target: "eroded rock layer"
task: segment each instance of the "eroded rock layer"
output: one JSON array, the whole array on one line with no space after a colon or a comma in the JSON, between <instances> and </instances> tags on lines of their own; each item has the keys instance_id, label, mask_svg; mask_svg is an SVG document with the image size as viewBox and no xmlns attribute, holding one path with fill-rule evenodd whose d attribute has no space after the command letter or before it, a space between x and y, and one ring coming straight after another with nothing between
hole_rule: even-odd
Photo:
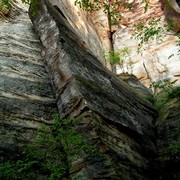
<instances>
[{"instance_id":1,"label":"eroded rock layer","mask_svg":"<svg viewBox=\"0 0 180 180\"><path fill-rule=\"evenodd\" d=\"M62 118L77 117L81 117L75 127L82 133L87 144L94 144L104 156L91 156L86 152L81 152L75 157L67 157L71 163L70 172L71 179L81 177L85 179L104 179L108 178L115 179L129 179L133 178L140 179L146 179L150 170L151 160L156 155L155 138L153 123L153 116L155 116L155 112L151 105L140 97L126 84L115 76L109 71L86 49L81 41L79 41L78 37L71 26L58 10L47 1L41 0L37 16L32 18L34 25L44 47L42 53L45 59L50 77L55 91L59 112Z\"/></svg>"},{"instance_id":2,"label":"eroded rock layer","mask_svg":"<svg viewBox=\"0 0 180 180\"><path fill-rule=\"evenodd\" d=\"M40 54L41 48L40 42L33 29L32 24L27 13L27 7L21 4L17 4L19 12L12 18L0 23L0 161L17 155L18 147L22 146L31 140L34 131L43 124L53 124L50 115L53 108L55 108L55 101L47 74L45 68L43 60Z\"/></svg>"},{"instance_id":3,"label":"eroded rock layer","mask_svg":"<svg viewBox=\"0 0 180 180\"><path fill-rule=\"evenodd\" d=\"M179 167L180 161L180 110L179 112L180 106L180 92L178 96L178 94L174 93L172 97L167 100L166 101L159 111L159 116L156 123L158 136L157 143L158 152L159 156L159 159L161 163L160 177L162 177L162 179L171 179L169 178L175 179L179 179L180 177L180 165ZM160 103L166 94L162 93L158 95L158 100Z\"/></svg>"},{"instance_id":4,"label":"eroded rock layer","mask_svg":"<svg viewBox=\"0 0 180 180\"><path fill-rule=\"evenodd\" d=\"M168 12L164 12L161 8L162 3L158 0L152 0L148 1L148 7L145 13L144 5L142 0L137 0L139 1L135 1L135 7L132 12L126 11L122 13L123 17L120 23L121 28L118 28L114 35L114 45L117 52L123 48L127 48L131 49L130 60L132 64L132 67L128 69L127 63L124 63L124 67L128 73L132 72L136 76L137 76L140 81L148 87L150 86L152 82L158 81L159 79L163 79L170 78L173 80L179 80L176 82L178 86L180 84L179 77L180 72L179 67L180 65L179 44L177 43L178 39L174 34L176 34L172 31L167 32L166 28L167 17L172 20L175 18ZM144 24L150 19L160 19L154 29L158 27L162 30L161 36L159 33L156 37L152 38L147 42L142 45L143 46L140 50L139 54L137 48L140 39L135 39L133 35L135 33L134 26L141 22ZM118 72L122 72L121 71L120 67Z\"/></svg>"},{"instance_id":5,"label":"eroded rock layer","mask_svg":"<svg viewBox=\"0 0 180 180\"><path fill-rule=\"evenodd\" d=\"M152 82L157 81L160 79L170 78L173 80L177 79L177 85L180 85L180 78L179 80L180 72L179 67L180 65L179 44L177 43L178 39L174 34L176 33L172 31L167 32L166 30L160 34L153 38L152 38L147 42L143 44L143 48L140 49L140 53L138 53L138 45L140 41L140 37L139 35L139 39L135 39L135 26L140 22L147 25L148 20L159 19L156 27L153 27L154 29L158 27L162 30L166 29L166 25L167 19L170 23L170 26L174 25L174 29L177 33L179 30L179 13L180 9L178 6L178 1L172 0L171 1L165 0L149 0L146 12L145 11L145 2L148 1L140 0L129 0L128 2L132 3L132 9L130 10L125 8L120 10L121 20L115 24L112 28L114 33L113 40L115 51L120 52L124 48L128 48L130 51L129 57L125 59L124 63L119 66L117 64L117 74L122 73L123 71L131 73L137 77L142 83L148 87L150 86ZM108 49L108 27L107 18L101 9L100 11L96 12L92 12L87 15L89 21L97 32L98 35L102 43L104 50L107 51ZM132 65L129 68L129 63ZM140 36L143 37L145 33Z\"/></svg>"}]
</instances>

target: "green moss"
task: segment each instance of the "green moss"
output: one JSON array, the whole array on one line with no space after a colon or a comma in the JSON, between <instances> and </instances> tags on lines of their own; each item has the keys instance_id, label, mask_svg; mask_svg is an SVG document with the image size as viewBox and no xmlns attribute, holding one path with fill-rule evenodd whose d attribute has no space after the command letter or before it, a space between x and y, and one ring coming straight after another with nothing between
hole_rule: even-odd
<instances>
[{"instance_id":1,"label":"green moss","mask_svg":"<svg viewBox=\"0 0 180 180\"><path fill-rule=\"evenodd\" d=\"M167 146L165 150L164 148L164 152L159 159L161 166L163 170L164 171L160 173L161 179L175 179L175 180L180 178L180 169L179 165L180 157L180 143L176 142L174 142L168 145L168 148Z\"/></svg>"},{"instance_id":2,"label":"green moss","mask_svg":"<svg viewBox=\"0 0 180 180\"><path fill-rule=\"evenodd\" d=\"M113 166L118 176L117 178L119 179L126 180L132 179L139 180L145 180L147 179L145 173L145 171L143 176L143 172L139 172L137 168L137 171L134 167L133 168L131 164L121 162L119 163L115 161L113 164Z\"/></svg>"},{"instance_id":3,"label":"green moss","mask_svg":"<svg viewBox=\"0 0 180 180\"><path fill-rule=\"evenodd\" d=\"M180 86L176 86L178 87L174 87L174 88L170 90L168 94L169 98L180 98Z\"/></svg>"},{"instance_id":4,"label":"green moss","mask_svg":"<svg viewBox=\"0 0 180 180\"><path fill-rule=\"evenodd\" d=\"M164 105L166 104L164 103L167 103L169 99L168 96L169 95L165 92L162 91L158 93L154 98L154 105L155 109L159 111L163 106Z\"/></svg>"},{"instance_id":5,"label":"green moss","mask_svg":"<svg viewBox=\"0 0 180 180\"><path fill-rule=\"evenodd\" d=\"M177 80L171 81L171 79L167 78L165 79L156 81L155 83L154 81L150 87L153 89L154 93L154 105L155 109L159 111L163 108L164 108L166 104L170 102L174 99L176 98L180 98L180 86L174 86Z\"/></svg>"},{"instance_id":6,"label":"green moss","mask_svg":"<svg viewBox=\"0 0 180 180\"><path fill-rule=\"evenodd\" d=\"M78 158L83 157L83 154L86 154L86 156L90 161L94 158L99 158L100 159L104 158L98 149L93 143L87 142L84 135L77 129L78 125L83 117L66 119L60 119L58 114L53 114L52 116L54 123L52 126L42 126L41 129L36 132L36 136L33 142L25 148L21 154L20 158L13 161L4 162L0 164L0 179L35 179L37 178L54 179L52 180L68 178L70 170L76 173L77 169L71 169L72 162L76 161Z\"/></svg>"},{"instance_id":7,"label":"green moss","mask_svg":"<svg viewBox=\"0 0 180 180\"><path fill-rule=\"evenodd\" d=\"M34 179L38 178L43 177L46 179L55 179L60 178L68 176L67 175L68 168L66 163L66 155L65 151L64 151L60 140L61 138L61 134L57 134L55 130L54 125L50 128L46 126L42 127L39 131L37 131L35 140L25 148L20 157L16 160L3 163L0 164L0 178L3 179Z\"/></svg>"}]
</instances>

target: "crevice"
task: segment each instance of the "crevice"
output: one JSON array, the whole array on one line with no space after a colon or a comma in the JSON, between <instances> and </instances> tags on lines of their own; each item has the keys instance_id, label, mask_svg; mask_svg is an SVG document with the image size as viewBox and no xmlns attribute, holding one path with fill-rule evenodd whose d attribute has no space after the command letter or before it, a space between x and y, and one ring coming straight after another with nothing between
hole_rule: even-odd
<instances>
[{"instance_id":1,"label":"crevice","mask_svg":"<svg viewBox=\"0 0 180 180\"><path fill-rule=\"evenodd\" d=\"M61 10L60 10L58 6L54 5L54 7L62 16L64 18L67 20L66 16L65 16Z\"/></svg>"}]
</instances>

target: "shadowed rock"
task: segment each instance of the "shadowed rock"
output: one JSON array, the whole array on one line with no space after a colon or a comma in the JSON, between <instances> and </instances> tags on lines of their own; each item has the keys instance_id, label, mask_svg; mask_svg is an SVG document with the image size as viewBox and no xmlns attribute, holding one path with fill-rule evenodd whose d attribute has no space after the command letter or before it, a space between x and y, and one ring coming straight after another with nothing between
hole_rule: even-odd
<instances>
[{"instance_id":1,"label":"shadowed rock","mask_svg":"<svg viewBox=\"0 0 180 180\"><path fill-rule=\"evenodd\" d=\"M157 145L159 157L162 169L160 170L161 176L165 179L171 179L171 178L175 179L179 179L180 177L180 165L179 167L180 159L180 110L179 112L180 106L180 95L177 95L179 96L169 98L159 111L159 116L156 123L158 136L157 141ZM162 97L162 93L158 95L158 100L161 101Z\"/></svg>"},{"instance_id":2,"label":"shadowed rock","mask_svg":"<svg viewBox=\"0 0 180 180\"><path fill-rule=\"evenodd\" d=\"M0 162L15 158L18 154L18 148L24 146L32 140L34 130L38 129L43 124L52 124L51 115L52 109L56 107L55 102L47 73L45 69L43 60L40 54L41 48L40 41L33 30L32 25L27 13L27 9L19 4L16 15L11 17L7 22L1 22L0 25Z\"/></svg>"},{"instance_id":3,"label":"shadowed rock","mask_svg":"<svg viewBox=\"0 0 180 180\"><path fill-rule=\"evenodd\" d=\"M180 32L180 8L179 1L173 0L169 0L171 1L166 1L165 10L164 9L165 16L167 20L172 27L174 31L179 32Z\"/></svg>"},{"instance_id":4,"label":"shadowed rock","mask_svg":"<svg viewBox=\"0 0 180 180\"><path fill-rule=\"evenodd\" d=\"M78 117L82 117L75 126L83 135L87 144L95 144L98 149L104 158L96 156L92 157L87 153L77 155L76 158L69 157L71 164L70 170L72 178L82 177L86 179L104 179L108 178L115 179L128 179L132 178L145 179L147 178L150 163L152 158L156 155L155 142L155 138L153 122L153 116L155 116L155 111L148 102L144 100L125 83L117 78L98 61L95 56L91 54L82 40L77 37L67 20L47 1L41 0L38 13L36 17L31 17L36 30L39 35L44 48L42 53L45 59L47 67L56 96L59 111L61 118Z\"/></svg>"}]
</instances>

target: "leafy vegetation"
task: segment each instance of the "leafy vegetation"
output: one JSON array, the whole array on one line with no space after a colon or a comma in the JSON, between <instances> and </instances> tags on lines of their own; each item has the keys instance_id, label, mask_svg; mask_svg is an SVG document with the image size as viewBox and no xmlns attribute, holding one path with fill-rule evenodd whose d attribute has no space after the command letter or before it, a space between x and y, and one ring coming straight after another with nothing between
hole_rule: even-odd
<instances>
[{"instance_id":1,"label":"leafy vegetation","mask_svg":"<svg viewBox=\"0 0 180 180\"><path fill-rule=\"evenodd\" d=\"M2 0L2 2L3 4L8 6L9 4L9 0Z\"/></svg>"},{"instance_id":2,"label":"leafy vegetation","mask_svg":"<svg viewBox=\"0 0 180 180\"><path fill-rule=\"evenodd\" d=\"M180 169L179 165L180 157L180 139L179 137L180 123L178 123L175 125L177 126L172 129L172 126L171 129L171 143L166 144L164 147L162 152L161 153L159 160L162 166L165 171L161 172L161 179L180 179ZM180 114L178 115L179 117L180 115Z\"/></svg>"},{"instance_id":3,"label":"leafy vegetation","mask_svg":"<svg viewBox=\"0 0 180 180\"><path fill-rule=\"evenodd\" d=\"M32 16L35 16L38 8L38 0L21 0L22 2L23 3L31 5L32 12ZM12 2L11 0L2 0L2 2L6 7L10 7L8 6L12 7L10 6Z\"/></svg>"},{"instance_id":4,"label":"leafy vegetation","mask_svg":"<svg viewBox=\"0 0 180 180\"><path fill-rule=\"evenodd\" d=\"M54 129L56 125L53 125L50 129L45 126L40 129L37 133L36 136L36 140L31 143L24 151L22 154L20 159L18 159L13 162L7 162L0 165L0 170L1 178L4 179L29 179L34 178L40 174L43 177L48 177L48 179L53 179L65 176L67 169L67 165L64 163L65 153L62 148L61 141L60 142L61 135L59 134L54 134L57 132L53 132Z\"/></svg>"},{"instance_id":5,"label":"leafy vegetation","mask_svg":"<svg viewBox=\"0 0 180 180\"><path fill-rule=\"evenodd\" d=\"M180 98L180 86L175 86L176 80L172 81L171 79L167 78L166 79L160 80L157 81L152 83L151 87L154 93L154 105L157 111L159 116L156 122L158 133L158 134L160 141L158 139L159 155L157 162L161 164L161 167L159 171L159 175L160 179L179 179L180 177L179 169L180 151L180 124L179 120L180 116L179 108L180 104L179 102Z\"/></svg>"},{"instance_id":6,"label":"leafy vegetation","mask_svg":"<svg viewBox=\"0 0 180 180\"><path fill-rule=\"evenodd\" d=\"M153 19L149 20L146 24L141 22L138 22L134 27L134 32L133 37L138 40L139 40L138 49L138 53L142 47L143 49L143 45L148 43L151 40L162 41L163 37L165 37L167 31L160 23L161 19L159 18L155 19Z\"/></svg>"},{"instance_id":7,"label":"leafy vegetation","mask_svg":"<svg viewBox=\"0 0 180 180\"><path fill-rule=\"evenodd\" d=\"M124 73L129 70L130 70L130 71L132 75L132 61L130 56L131 54L131 50L129 48L125 47L121 49L118 52L110 53L109 57L109 61L114 63L115 64L119 65L120 69L121 69L122 73Z\"/></svg>"},{"instance_id":8,"label":"leafy vegetation","mask_svg":"<svg viewBox=\"0 0 180 180\"><path fill-rule=\"evenodd\" d=\"M170 92L173 88L174 84L178 81L177 80L171 81L171 80L170 78L166 78L166 79L159 80L152 83L150 87L153 91L156 96L157 94L158 93L163 90L163 91Z\"/></svg>"},{"instance_id":9,"label":"leafy vegetation","mask_svg":"<svg viewBox=\"0 0 180 180\"><path fill-rule=\"evenodd\" d=\"M60 179L68 177L69 173L70 166L70 162L78 155L83 151L89 151L89 147L84 140L82 134L78 133L76 127L75 129L74 123L79 119L59 119L59 115L55 114L53 116L54 121L54 125L50 127L44 126L37 132L36 136L36 140L34 141L25 149L20 158L12 162L13 161L2 163L0 165L0 179L33 179L39 177L53 180L54 179ZM96 148L93 147L91 153L96 151Z\"/></svg>"},{"instance_id":10,"label":"leafy vegetation","mask_svg":"<svg viewBox=\"0 0 180 180\"><path fill-rule=\"evenodd\" d=\"M163 105L167 102L168 102L168 100L172 98L176 98L180 97L180 86L174 86L177 80L172 81L170 78L165 78L167 79L159 80L157 81L152 83L150 87L152 89L154 96L154 105L157 110L160 110Z\"/></svg>"},{"instance_id":11,"label":"leafy vegetation","mask_svg":"<svg viewBox=\"0 0 180 180\"><path fill-rule=\"evenodd\" d=\"M95 1L87 0L75 0L75 5L77 5L83 10L89 12L97 11L101 9L103 9L104 13L108 15L106 16L109 16L111 23L113 23L113 21L119 21L121 17L120 14L120 9L121 7L131 9L133 7L132 4L127 1L111 0L93 0Z\"/></svg>"},{"instance_id":12,"label":"leafy vegetation","mask_svg":"<svg viewBox=\"0 0 180 180\"><path fill-rule=\"evenodd\" d=\"M37 0L21 0L23 3L30 4L32 3L33 4L37 2ZM9 5L10 4L10 0L2 0L2 1L5 5Z\"/></svg>"},{"instance_id":13,"label":"leafy vegetation","mask_svg":"<svg viewBox=\"0 0 180 180\"><path fill-rule=\"evenodd\" d=\"M180 97L180 86L176 86L178 87L173 88L168 92L168 96L171 98L173 98Z\"/></svg>"},{"instance_id":14,"label":"leafy vegetation","mask_svg":"<svg viewBox=\"0 0 180 180\"><path fill-rule=\"evenodd\" d=\"M101 9L103 9L103 12L107 15L109 34L109 45L110 51L109 49L109 54L111 61L112 72L115 73L116 73L116 67L114 62L116 61L116 53L114 52L113 37L112 25L115 24L120 21L121 17L121 15L120 13L122 8L130 9L133 7L132 4L127 1L111 0L93 0L95 1L87 0L75 0L75 5L77 5L83 10L89 12L97 11ZM115 58L114 59L114 60L111 59Z\"/></svg>"},{"instance_id":15,"label":"leafy vegetation","mask_svg":"<svg viewBox=\"0 0 180 180\"><path fill-rule=\"evenodd\" d=\"M149 42L153 40L157 41L155 42L159 42L163 41L163 37L164 39L168 33L169 35L171 31L172 32L173 28L174 30L173 24L171 21L167 21L169 22L163 26L162 26L160 18L154 18L145 23L139 22L138 23L134 25L134 32L132 36L134 38L138 40L139 41L138 46L138 51L139 53L141 49L145 49L144 45L148 45ZM171 33L171 34L176 36L177 38L178 36L177 45L179 45L179 34L178 32L176 33Z\"/></svg>"}]
</instances>

